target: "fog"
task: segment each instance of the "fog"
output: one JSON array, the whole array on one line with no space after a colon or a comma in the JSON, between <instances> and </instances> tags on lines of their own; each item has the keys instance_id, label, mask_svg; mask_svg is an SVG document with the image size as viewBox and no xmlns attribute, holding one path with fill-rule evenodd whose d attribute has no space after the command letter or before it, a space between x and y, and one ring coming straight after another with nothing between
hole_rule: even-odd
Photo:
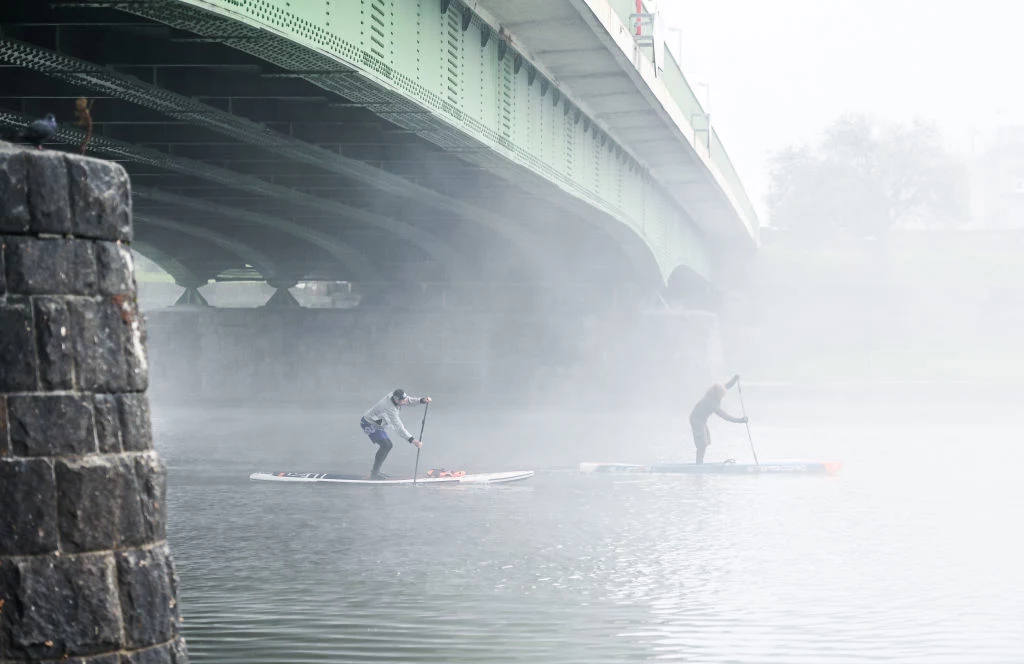
<instances>
[{"instance_id":1,"label":"fog","mask_svg":"<svg viewBox=\"0 0 1024 664\"><path fill-rule=\"evenodd\" d=\"M841 0L825 3L808 0L783 0L769 4L745 0L697 3L668 0L661 3L667 27L677 30L665 42L675 52L682 48L681 64L690 82L710 85L712 120L762 217L767 189L767 163L770 152L807 140L842 113L861 112L900 122L919 116L936 121L947 135L951 145L966 155L991 141L997 128L1024 123L1024 94L1013 82L1022 48L1015 34L1024 8L994 0L973 2L912 0ZM697 87L704 100L708 89Z\"/></svg>"},{"instance_id":2,"label":"fog","mask_svg":"<svg viewBox=\"0 0 1024 664\"><path fill-rule=\"evenodd\" d=\"M1024 139L1015 131L1024 109L1014 69L1022 59L1017 26L1024 10L993 2L683 2L660 3L684 70L708 109L761 219L757 250L712 242L709 281L683 265L665 285L636 275L636 242L548 203L525 207L517 183L506 183L513 195L463 198L531 233L548 253L528 256L507 236L463 220L439 231L479 269L476 283L450 283L440 274L397 249L387 267L400 283L366 284L309 279L290 289L300 308L263 307L275 290L263 282L207 284L200 289L213 308L171 306L183 291L152 262L139 258L139 293L148 320L152 407L158 447L171 464L171 538L182 563L184 610L197 661L367 661L381 653L400 661L633 661L664 656L704 662L1007 661L1020 655L1021 577L1012 527L1019 498L1008 470L1022 461L1014 420L1024 385L1020 331L1024 322ZM253 470L368 474L376 449L357 426L362 413L394 388L433 398L426 421L422 405L403 408L405 427L425 441L421 453L398 441L383 470L397 477L438 467L472 472L536 470L535 478L506 492L417 494L294 491L245 481ZM735 374L741 379L721 405L729 414L749 416L749 428L712 418L708 463L799 458L844 462L838 477L731 484L649 476L620 479L581 477L579 462L692 462L695 450L688 415L705 390ZM409 180L458 178L432 162L403 172ZM263 630L268 651L231 645L233 639ZM359 201L380 212L399 213L401 203ZM237 549L203 531L216 528L244 543ZM227 594L240 573L257 580Z\"/></svg>"}]
</instances>

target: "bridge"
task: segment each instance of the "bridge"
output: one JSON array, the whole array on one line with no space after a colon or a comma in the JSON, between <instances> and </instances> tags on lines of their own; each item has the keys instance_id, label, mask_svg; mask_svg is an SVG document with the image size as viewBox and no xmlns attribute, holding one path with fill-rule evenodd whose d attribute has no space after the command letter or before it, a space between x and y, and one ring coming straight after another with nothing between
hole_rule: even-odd
<instances>
[{"instance_id":1,"label":"bridge","mask_svg":"<svg viewBox=\"0 0 1024 664\"><path fill-rule=\"evenodd\" d=\"M279 289L269 304L295 304L287 289L304 280L346 281L365 294L426 293L435 284L448 296L479 291L483 284L510 284L534 294L568 289L570 299L597 293L636 302L677 282L696 291L717 280L731 257L757 247L758 220L724 148L677 63L665 47L657 16L631 0L169 0L11 0L0 4L0 125L9 131L51 111L62 125L53 147L119 161L131 174L136 232L134 248L162 266L186 290L185 301L202 302L197 289L212 280L264 280ZM89 121L75 114L78 99L89 105Z\"/></svg>"}]
</instances>

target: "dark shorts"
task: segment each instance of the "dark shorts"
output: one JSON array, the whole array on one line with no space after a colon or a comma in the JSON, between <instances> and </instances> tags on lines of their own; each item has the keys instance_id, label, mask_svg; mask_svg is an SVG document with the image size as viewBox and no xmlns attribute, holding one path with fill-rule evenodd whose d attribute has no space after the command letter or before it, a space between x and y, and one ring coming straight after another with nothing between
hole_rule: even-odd
<instances>
[{"instance_id":1,"label":"dark shorts","mask_svg":"<svg viewBox=\"0 0 1024 664\"><path fill-rule=\"evenodd\" d=\"M691 422L691 427L695 446L699 448L710 446L710 437L706 423L697 423Z\"/></svg>"},{"instance_id":2,"label":"dark shorts","mask_svg":"<svg viewBox=\"0 0 1024 664\"><path fill-rule=\"evenodd\" d=\"M372 442L379 445L392 443L384 427L368 420L361 418L360 423L360 427L365 434L369 437Z\"/></svg>"}]
</instances>

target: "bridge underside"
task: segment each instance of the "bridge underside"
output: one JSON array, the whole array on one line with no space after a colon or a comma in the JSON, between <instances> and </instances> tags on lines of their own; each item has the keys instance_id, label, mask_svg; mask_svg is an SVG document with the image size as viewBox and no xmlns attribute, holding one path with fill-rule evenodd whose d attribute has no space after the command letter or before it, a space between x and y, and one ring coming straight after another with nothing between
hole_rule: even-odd
<instances>
[{"instance_id":1,"label":"bridge underside","mask_svg":"<svg viewBox=\"0 0 1024 664\"><path fill-rule=\"evenodd\" d=\"M56 149L75 150L85 141L86 127L74 125L76 99L85 98L91 102L92 134L87 153L121 162L132 177L137 239L186 287L215 279L259 278L286 286L306 278L364 283L429 282L585 283L598 288L633 286L648 292L659 287L657 269L638 269L637 247L606 231L617 222L597 210L557 205L549 198L449 152L380 117L368 103L357 103L254 56L211 39L117 10L68 3L0 2L0 122L7 131L52 111L62 125Z\"/></svg>"}]
</instances>

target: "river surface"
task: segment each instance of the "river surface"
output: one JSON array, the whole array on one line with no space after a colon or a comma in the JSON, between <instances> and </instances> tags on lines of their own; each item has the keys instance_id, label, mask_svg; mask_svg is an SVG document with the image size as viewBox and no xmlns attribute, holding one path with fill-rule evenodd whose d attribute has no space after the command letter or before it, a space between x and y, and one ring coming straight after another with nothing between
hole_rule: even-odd
<instances>
[{"instance_id":1,"label":"river surface","mask_svg":"<svg viewBox=\"0 0 1024 664\"><path fill-rule=\"evenodd\" d=\"M484 411L435 401L429 411L420 466L485 471L536 469L538 475L523 483L486 487L435 486L357 487L250 482L254 470L367 472L375 449L357 429L359 408L152 405L157 447L169 466L169 538L177 563L185 633L193 663L490 662L611 663L645 661L772 663L906 662L974 664L1024 662L1024 546L1020 475L1024 454L1014 416L1019 400L976 391L921 394L914 388L819 394L749 388L744 395L760 460L792 456L843 460L838 477L588 476L573 470L580 461L690 460L693 448L685 429L685 404L668 404L664 413L614 412L597 403L529 413L493 406ZM750 445L743 427L714 421L708 460L750 460ZM399 442L384 468L394 476L411 472L415 449ZM422 410L405 412L408 427L418 433Z\"/></svg>"}]
</instances>

